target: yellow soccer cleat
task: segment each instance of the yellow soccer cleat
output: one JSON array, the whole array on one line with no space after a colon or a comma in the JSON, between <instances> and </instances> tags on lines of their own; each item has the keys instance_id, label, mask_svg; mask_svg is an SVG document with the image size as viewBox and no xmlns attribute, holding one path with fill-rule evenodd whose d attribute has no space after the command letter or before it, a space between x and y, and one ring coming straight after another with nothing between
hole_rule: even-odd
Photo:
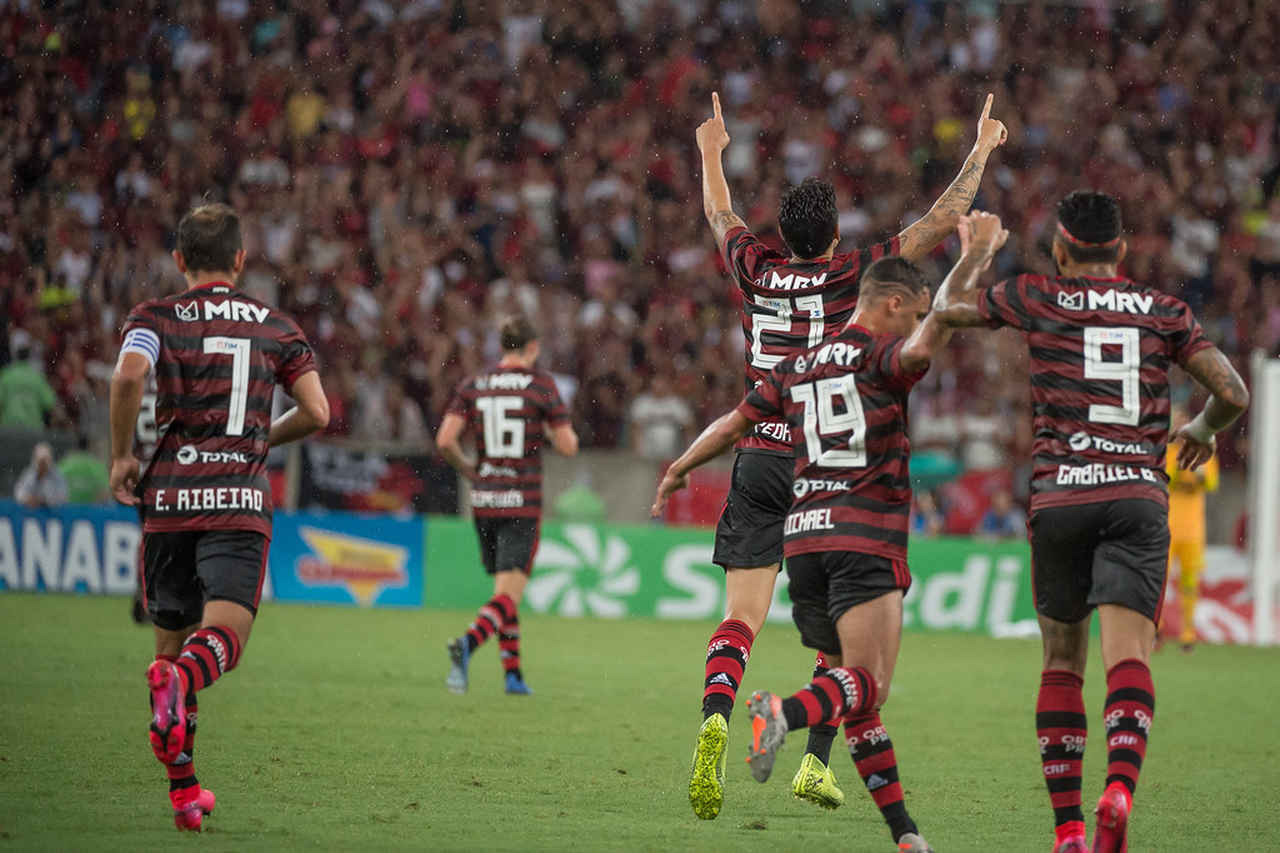
<instances>
[{"instance_id":1,"label":"yellow soccer cleat","mask_svg":"<svg viewBox=\"0 0 1280 853\"><path fill-rule=\"evenodd\" d=\"M806 800L826 809L834 810L844 803L844 794L838 786L833 771L812 753L806 753L793 780L793 793L796 798Z\"/></svg>"},{"instance_id":2,"label":"yellow soccer cleat","mask_svg":"<svg viewBox=\"0 0 1280 853\"><path fill-rule=\"evenodd\" d=\"M710 820L717 818L722 806L725 774L728 725L725 717L717 713L707 718L701 727L693 756L689 786L689 800L695 814L699 819Z\"/></svg>"}]
</instances>

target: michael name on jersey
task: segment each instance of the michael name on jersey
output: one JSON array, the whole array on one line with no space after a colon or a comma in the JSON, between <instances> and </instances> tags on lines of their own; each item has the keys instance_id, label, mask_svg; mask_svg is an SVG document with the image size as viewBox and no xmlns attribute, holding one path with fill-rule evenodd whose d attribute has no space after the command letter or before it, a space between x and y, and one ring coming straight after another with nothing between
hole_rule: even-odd
<instances>
[{"instance_id":1,"label":"michael name on jersey","mask_svg":"<svg viewBox=\"0 0 1280 853\"><path fill-rule=\"evenodd\" d=\"M1087 310L1093 311L1100 310L1134 314L1149 314L1154 302L1154 297L1144 294L1119 290L1093 291L1095 290L1073 292L1059 291L1057 295L1058 306L1067 310L1080 311Z\"/></svg>"},{"instance_id":2,"label":"michael name on jersey","mask_svg":"<svg viewBox=\"0 0 1280 853\"><path fill-rule=\"evenodd\" d=\"M210 321L216 319L222 319L234 322L264 322L270 314L270 309L264 306L260 306L237 300L229 300L220 302L195 300L187 304L175 303L174 309L177 319L186 322L195 322L201 320ZM201 306L203 306L203 317L201 317Z\"/></svg>"},{"instance_id":3,"label":"michael name on jersey","mask_svg":"<svg viewBox=\"0 0 1280 853\"><path fill-rule=\"evenodd\" d=\"M155 493L154 508L157 512L172 512L253 511L262 513L264 506L264 496L262 490L249 487L209 487L205 488L158 488Z\"/></svg>"},{"instance_id":4,"label":"michael name on jersey","mask_svg":"<svg viewBox=\"0 0 1280 853\"><path fill-rule=\"evenodd\" d=\"M823 508L789 514L786 519L784 531L784 536L788 536L813 531L835 529L831 519L831 508Z\"/></svg>"}]
</instances>

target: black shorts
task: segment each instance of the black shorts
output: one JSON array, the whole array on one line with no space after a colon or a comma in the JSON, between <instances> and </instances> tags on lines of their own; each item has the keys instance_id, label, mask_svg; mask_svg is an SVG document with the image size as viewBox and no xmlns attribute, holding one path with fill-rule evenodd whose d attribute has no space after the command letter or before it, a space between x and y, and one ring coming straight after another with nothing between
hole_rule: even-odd
<instances>
[{"instance_id":1,"label":"black shorts","mask_svg":"<svg viewBox=\"0 0 1280 853\"><path fill-rule=\"evenodd\" d=\"M783 555L783 532L785 519L791 508L794 461L791 457L747 450L738 452L733 465L730 489L716 529L713 562L723 568L755 568L781 563Z\"/></svg>"},{"instance_id":2,"label":"black shorts","mask_svg":"<svg viewBox=\"0 0 1280 853\"><path fill-rule=\"evenodd\" d=\"M482 560L487 574L492 575L502 571L521 571L527 575L531 574L540 536L540 519L521 517L475 517L474 521L479 541Z\"/></svg>"},{"instance_id":3,"label":"black shorts","mask_svg":"<svg viewBox=\"0 0 1280 853\"><path fill-rule=\"evenodd\" d=\"M834 551L796 555L786 559L793 618L805 646L831 654L840 654L841 649L835 624L841 616L853 607L897 590L907 591L911 584L911 576L905 561L855 552Z\"/></svg>"},{"instance_id":4,"label":"black shorts","mask_svg":"<svg viewBox=\"0 0 1280 853\"><path fill-rule=\"evenodd\" d=\"M1037 612L1058 622L1075 623L1085 619L1094 607L1101 604L1120 604L1157 622L1164 593L1170 538L1167 510L1151 500L1125 499L1073 506L1042 509L1032 515L1029 526L1032 555L1032 578Z\"/></svg>"},{"instance_id":5,"label":"black shorts","mask_svg":"<svg viewBox=\"0 0 1280 853\"><path fill-rule=\"evenodd\" d=\"M145 533L143 539L144 592L147 610L154 624L166 630L180 630L201 623L205 602L224 599L240 605L256 614L261 595L270 540L261 533L243 530L206 530L202 531L158 532Z\"/></svg>"}]
</instances>

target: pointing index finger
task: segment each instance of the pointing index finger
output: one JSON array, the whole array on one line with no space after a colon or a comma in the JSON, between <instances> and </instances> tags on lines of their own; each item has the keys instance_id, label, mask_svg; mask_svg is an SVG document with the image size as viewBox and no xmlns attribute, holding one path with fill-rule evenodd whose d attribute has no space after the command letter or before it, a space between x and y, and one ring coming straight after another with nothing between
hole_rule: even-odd
<instances>
[{"instance_id":1,"label":"pointing index finger","mask_svg":"<svg viewBox=\"0 0 1280 853\"><path fill-rule=\"evenodd\" d=\"M988 119L990 114L993 101L993 93L988 93L985 102L981 118L984 121Z\"/></svg>"},{"instance_id":2,"label":"pointing index finger","mask_svg":"<svg viewBox=\"0 0 1280 853\"><path fill-rule=\"evenodd\" d=\"M712 92L714 118L722 120L722 112L718 92Z\"/></svg>"}]
</instances>

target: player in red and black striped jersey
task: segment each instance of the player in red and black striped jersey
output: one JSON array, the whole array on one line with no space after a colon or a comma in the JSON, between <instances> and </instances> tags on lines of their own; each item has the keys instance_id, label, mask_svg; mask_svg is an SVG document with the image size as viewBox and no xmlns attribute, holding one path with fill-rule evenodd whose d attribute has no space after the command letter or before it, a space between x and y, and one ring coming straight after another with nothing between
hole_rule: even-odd
<instances>
[{"instance_id":1,"label":"player in red and black striped jersey","mask_svg":"<svg viewBox=\"0 0 1280 853\"><path fill-rule=\"evenodd\" d=\"M1003 123L990 118L992 95L988 95L979 121L977 139L958 176L925 216L892 238L852 252L836 253L840 239L834 187L813 177L783 194L777 218L786 251L773 250L760 241L734 212L720 157L729 141L717 95L713 94L713 115L696 130L702 162L704 210L731 275L741 293L746 356L745 387L750 389L782 360L815 345L845 325L855 309L860 275L870 264L885 256L899 255L910 260L926 257L948 236L973 202L989 155L1007 138ZM690 801L696 815L704 819L715 818L722 804L723 787L718 772L721 745L727 737L727 724L753 641L768 612L782 556L783 520L789 506L791 437L784 421L774 418L761 423L740 443L734 464L729 494L717 527L713 560L726 570L726 616L708 643L704 682L703 716L690 784ZM793 785L796 795L831 809L841 805L844 797L826 766L836 728L821 727L811 732L810 744Z\"/></svg>"},{"instance_id":2,"label":"player in red and black striped jersey","mask_svg":"<svg viewBox=\"0 0 1280 853\"><path fill-rule=\"evenodd\" d=\"M1098 608L1108 695L1105 717L1109 751L1107 789L1099 803L1095 850L1124 850L1128 817L1153 715L1154 691L1148 664L1163 594L1169 547L1167 478L1164 467L1170 412L1168 373L1178 363L1214 395L1200 416L1173 436L1183 443L1178 462L1192 468L1211 457L1215 433L1229 427L1249 403L1247 389L1229 361L1206 337L1185 302L1143 286L1117 274L1126 251L1117 200L1100 192L1075 192L1060 202L1053 251L1060 274L1055 277L1024 275L960 297L945 309L947 321L965 325L1016 328L1029 345L1035 434L1030 524L1034 590L1044 644L1044 669L1037 712L1043 768L1055 814L1057 851L1084 850L1086 832L1081 805L1081 767L1086 731L1082 690L1092 609Z\"/></svg>"},{"instance_id":3,"label":"player in red and black striped jersey","mask_svg":"<svg viewBox=\"0 0 1280 853\"><path fill-rule=\"evenodd\" d=\"M816 348L784 360L747 395L741 406L709 427L667 471L652 510L657 514L671 493L684 486L689 472L727 449L760 422L780 418L792 432L794 476L790 507L785 517L784 540L794 618L804 644L821 652L828 666L807 687L786 701L766 693L755 693L750 704L755 735L750 759L756 779L766 780L786 731L843 720L854 762L902 851L929 850L906 810L891 744L878 712L887 697L900 641L903 596L910 583L906 552L911 497L906 395L950 336L950 330L930 314L929 284L922 273L906 259L888 258L873 263L862 277L858 307L848 327ZM983 263L1008 237L995 216L976 214L960 223L977 230L971 249ZM946 299L951 289L973 286L982 263L957 266L941 287L938 299Z\"/></svg>"},{"instance_id":4,"label":"player in red and black striped jersey","mask_svg":"<svg viewBox=\"0 0 1280 853\"><path fill-rule=\"evenodd\" d=\"M542 447L547 438L555 450L568 457L576 454L579 442L552 376L534 366L540 352L537 331L526 317L512 316L503 322L500 334L504 355L497 365L461 382L449 403L436 442L443 457L472 483L471 504L485 571L494 577L494 593L465 633L449 643L450 671L446 683L451 692L464 693L468 687L470 655L493 634L498 633L506 692L522 696L530 693L520 666L518 608L532 568L538 543L542 505ZM473 464L462 451L461 438L469 431L474 435L479 457Z\"/></svg>"},{"instance_id":5,"label":"player in red and black striped jersey","mask_svg":"<svg viewBox=\"0 0 1280 853\"><path fill-rule=\"evenodd\" d=\"M189 286L186 292L142 303L129 314L111 389L111 486L118 501L140 507L143 524L143 568L146 605L156 634L156 658L146 672L152 700L151 744L170 778L170 796L178 829L199 830L215 800L196 781L192 759L198 692L235 667L249 636L261 594L271 530L271 497L265 471L268 447L304 437L328 423L328 408L310 346L292 319L234 288L244 262L238 216L224 204L207 204L194 209L179 223L175 260ZM155 380L154 447L144 467L134 455L134 443L148 377ZM287 388L299 405L272 423L272 395L277 384Z\"/></svg>"}]
</instances>

